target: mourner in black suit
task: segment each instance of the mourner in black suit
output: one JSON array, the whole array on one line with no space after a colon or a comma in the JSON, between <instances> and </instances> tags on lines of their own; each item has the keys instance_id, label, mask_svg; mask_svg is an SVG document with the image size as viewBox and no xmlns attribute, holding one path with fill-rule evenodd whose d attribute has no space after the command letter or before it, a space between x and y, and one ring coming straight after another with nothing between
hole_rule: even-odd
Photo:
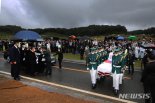
<instances>
[{"instance_id":1,"label":"mourner in black suit","mask_svg":"<svg viewBox=\"0 0 155 103\"><path fill-rule=\"evenodd\" d=\"M18 47L19 43L20 42L15 42L13 47L11 47L9 53L11 54L9 55L10 57L11 71L11 76L14 77L15 80L20 80L20 75L19 77L20 71L20 52Z\"/></svg>"},{"instance_id":2,"label":"mourner in black suit","mask_svg":"<svg viewBox=\"0 0 155 103\"><path fill-rule=\"evenodd\" d=\"M53 55L58 55L59 68L61 69L62 67L63 53L62 50L59 48L57 52L55 52L57 53Z\"/></svg>"},{"instance_id":3,"label":"mourner in black suit","mask_svg":"<svg viewBox=\"0 0 155 103\"><path fill-rule=\"evenodd\" d=\"M152 102L151 103L155 103L155 55L152 54L154 53L150 53L146 54L148 55L148 62L145 67L143 71L141 81L143 82L144 90L145 93L151 93ZM146 99L145 103L146 101L146 103L150 103L150 100L151 99Z\"/></svg>"},{"instance_id":4,"label":"mourner in black suit","mask_svg":"<svg viewBox=\"0 0 155 103\"><path fill-rule=\"evenodd\" d=\"M43 47L43 52L45 60L45 75L51 75L52 73L51 60L51 52L45 47Z\"/></svg>"},{"instance_id":5,"label":"mourner in black suit","mask_svg":"<svg viewBox=\"0 0 155 103\"><path fill-rule=\"evenodd\" d=\"M44 55L42 48L38 48L40 49L37 51L35 51L39 54L38 57L37 71L39 73L43 73L45 68L45 62L44 58L45 60Z\"/></svg>"},{"instance_id":6,"label":"mourner in black suit","mask_svg":"<svg viewBox=\"0 0 155 103\"><path fill-rule=\"evenodd\" d=\"M135 55L131 49L128 54L128 68L129 66L128 71L129 75L130 73L133 74L134 72L134 65L135 59Z\"/></svg>"},{"instance_id":7,"label":"mourner in black suit","mask_svg":"<svg viewBox=\"0 0 155 103\"><path fill-rule=\"evenodd\" d=\"M29 57L27 58L28 60L27 59L28 67L30 67L26 69L30 69L28 70L31 75L34 76L35 76L35 73L36 69L35 71L36 67L36 58L35 51L35 47L31 47L29 51L27 56Z\"/></svg>"}]
</instances>

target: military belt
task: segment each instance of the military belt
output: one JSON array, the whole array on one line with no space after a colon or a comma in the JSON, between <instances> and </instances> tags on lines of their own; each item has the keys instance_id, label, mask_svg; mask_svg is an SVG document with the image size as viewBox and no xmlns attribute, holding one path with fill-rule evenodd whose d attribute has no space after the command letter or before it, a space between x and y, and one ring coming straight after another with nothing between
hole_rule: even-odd
<instances>
[{"instance_id":1,"label":"military belt","mask_svg":"<svg viewBox=\"0 0 155 103\"><path fill-rule=\"evenodd\" d=\"M96 62L90 62L90 64L96 64Z\"/></svg>"},{"instance_id":2,"label":"military belt","mask_svg":"<svg viewBox=\"0 0 155 103\"><path fill-rule=\"evenodd\" d=\"M112 65L114 66L112 67L120 68L121 66Z\"/></svg>"}]
</instances>

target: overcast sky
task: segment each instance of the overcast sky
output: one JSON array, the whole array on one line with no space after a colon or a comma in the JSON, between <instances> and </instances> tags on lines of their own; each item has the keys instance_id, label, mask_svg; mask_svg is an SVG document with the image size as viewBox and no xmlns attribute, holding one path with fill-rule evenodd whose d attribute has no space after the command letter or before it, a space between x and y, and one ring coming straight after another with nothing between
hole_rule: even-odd
<instances>
[{"instance_id":1,"label":"overcast sky","mask_svg":"<svg viewBox=\"0 0 155 103\"><path fill-rule=\"evenodd\" d=\"M154 26L155 28L155 0L0 0L1 2L0 24L1 25L16 25L21 26L24 28L45 28L50 27L55 28L59 27L68 28L72 28L76 27L92 25L92 24L99 25L122 25L126 27L130 32L130 30L145 29Z\"/></svg>"}]
</instances>

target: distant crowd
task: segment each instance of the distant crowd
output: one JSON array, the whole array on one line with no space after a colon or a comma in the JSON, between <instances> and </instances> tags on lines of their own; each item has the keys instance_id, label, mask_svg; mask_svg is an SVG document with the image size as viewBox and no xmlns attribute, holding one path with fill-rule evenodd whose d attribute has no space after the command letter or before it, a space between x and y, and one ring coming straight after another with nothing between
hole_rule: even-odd
<instances>
[{"instance_id":1,"label":"distant crowd","mask_svg":"<svg viewBox=\"0 0 155 103\"><path fill-rule=\"evenodd\" d=\"M136 58L143 58L144 54L144 48L141 47L141 45L155 45L155 42L150 39L148 40L145 39L133 41L125 40L118 40L108 39L101 41L95 39L93 40L81 40L83 41L77 40L46 40L42 42L21 42L20 45L21 48L27 48L27 49L31 47L31 46L35 46L35 47L39 48L43 46L45 47L46 46L48 50L52 52L55 52L59 49L57 48L61 48L64 54L65 53L80 54L80 58L83 59L84 59L84 56L87 55L90 50L90 48L95 47L99 47L110 50L118 46L118 47L122 47L126 46L127 49L131 48L134 52ZM8 49L13 43L12 41L4 40L0 40L0 51L4 51Z\"/></svg>"}]
</instances>

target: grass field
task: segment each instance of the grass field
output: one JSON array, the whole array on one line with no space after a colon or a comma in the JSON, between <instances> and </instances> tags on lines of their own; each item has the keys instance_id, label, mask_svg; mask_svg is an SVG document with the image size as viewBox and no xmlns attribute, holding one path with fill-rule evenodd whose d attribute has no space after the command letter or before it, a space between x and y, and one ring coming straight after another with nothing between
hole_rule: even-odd
<instances>
[{"instance_id":1,"label":"grass field","mask_svg":"<svg viewBox=\"0 0 155 103\"><path fill-rule=\"evenodd\" d=\"M10 40L13 35L12 35L9 33L0 32L0 39L5 39Z\"/></svg>"},{"instance_id":2,"label":"grass field","mask_svg":"<svg viewBox=\"0 0 155 103\"><path fill-rule=\"evenodd\" d=\"M68 53L64 53L64 58L68 59L79 60L80 60L80 54L76 54Z\"/></svg>"},{"instance_id":3,"label":"grass field","mask_svg":"<svg viewBox=\"0 0 155 103\"><path fill-rule=\"evenodd\" d=\"M52 33L49 32L45 33L44 33L40 35L44 38L56 37L62 39L68 39L68 37L69 36L56 33Z\"/></svg>"}]
</instances>

